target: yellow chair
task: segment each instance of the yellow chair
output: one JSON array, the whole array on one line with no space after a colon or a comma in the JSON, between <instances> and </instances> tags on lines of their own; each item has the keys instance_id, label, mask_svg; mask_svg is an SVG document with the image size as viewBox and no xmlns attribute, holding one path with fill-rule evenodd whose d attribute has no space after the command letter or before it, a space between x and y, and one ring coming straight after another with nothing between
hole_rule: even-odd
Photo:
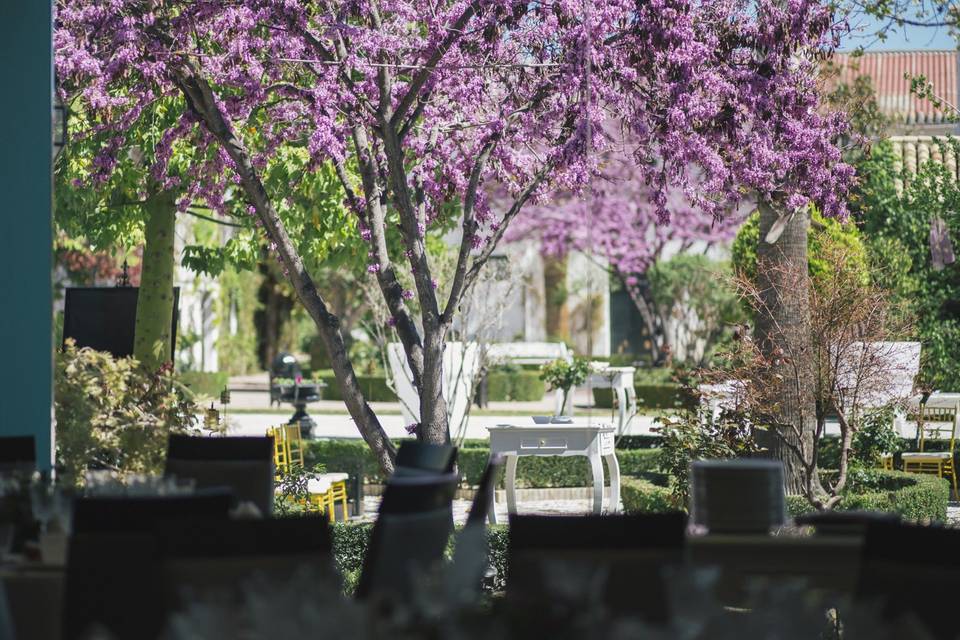
<instances>
[{"instance_id":1,"label":"yellow chair","mask_svg":"<svg viewBox=\"0 0 960 640\"><path fill-rule=\"evenodd\" d=\"M892 471L894 470L894 455L887 453L880 455L880 469Z\"/></svg>"},{"instance_id":2,"label":"yellow chair","mask_svg":"<svg viewBox=\"0 0 960 640\"><path fill-rule=\"evenodd\" d=\"M917 414L907 418L916 420L920 438L918 452L902 453L903 468L905 472L936 475L941 478L949 477L952 484L954 499L958 497L957 475L954 463L954 456L957 422L960 417L960 403L952 407L931 407L921 404ZM933 439L944 440L949 433L949 449L945 451L925 451L926 441Z\"/></svg>"},{"instance_id":3,"label":"yellow chair","mask_svg":"<svg viewBox=\"0 0 960 640\"><path fill-rule=\"evenodd\" d=\"M308 506L321 512L326 512L331 523L336 520L336 505L338 501L342 504L343 521L349 520L348 499L346 485L348 474L342 473L317 474L308 480L307 490L309 495ZM304 466L303 442L299 425L286 424L268 430L268 435L273 435L275 442L275 460L278 471L288 471L291 465Z\"/></svg>"}]
</instances>

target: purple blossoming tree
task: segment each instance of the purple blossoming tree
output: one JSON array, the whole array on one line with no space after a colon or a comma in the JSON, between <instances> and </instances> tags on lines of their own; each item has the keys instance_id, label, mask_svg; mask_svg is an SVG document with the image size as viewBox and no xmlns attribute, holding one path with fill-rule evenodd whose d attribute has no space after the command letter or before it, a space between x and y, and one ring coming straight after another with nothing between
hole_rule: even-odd
<instances>
[{"instance_id":1,"label":"purple blossoming tree","mask_svg":"<svg viewBox=\"0 0 960 640\"><path fill-rule=\"evenodd\" d=\"M279 213L286 205L283 189L268 189L261 176L273 157L291 147L307 151L312 167L333 166L343 185L345 201L369 247L370 271L375 273L420 393L420 439L440 443L449 437L440 373L445 337L462 297L520 210L553 189L581 190L598 170L597 159L609 144L601 125L614 121L631 133L637 175L649 187L655 210L667 220L669 193L674 190L707 215L720 214L732 202L754 192L793 210L813 199L831 215L841 215L851 173L831 141L844 127L841 116L820 114L814 79L814 61L836 42L830 9L816 0L706 0L693 4L676 0L557 0L548 4L526 0L232 0L59 0L55 44L61 93L82 93L93 117L122 140L126 126L158 98L184 100L183 116L162 143L189 144L208 150L206 162L193 166L187 197L218 209L226 199L243 199L265 233L325 343L350 414L385 470L391 470L394 449L363 396L345 349L338 318L330 312L319 284L310 277ZM455 220L463 229L455 273L440 300L425 247L426 230ZM411 270L420 314L413 318L398 279L399 270ZM492 207L487 195L495 184L511 196L506 207ZM158 174L166 173L169 155L162 148L154 160ZM105 144L101 167L109 173L115 148ZM392 256L387 239L398 234L404 251Z\"/></svg>"},{"instance_id":2,"label":"purple blossoming tree","mask_svg":"<svg viewBox=\"0 0 960 640\"><path fill-rule=\"evenodd\" d=\"M541 242L541 252L548 256L562 256L571 250L589 252L604 260L611 274L629 294L641 317L650 337L650 352L654 362L659 363L666 354L664 328L647 274L650 268L668 252L677 253L696 247L702 251L717 243L732 239L744 217L736 211L717 217L686 205L680 197L668 198L670 217L666 221L653 203L653 195L620 142L620 153L607 152L598 175L584 194L555 194L546 203L527 206L507 233L507 241L534 237Z\"/></svg>"}]
</instances>

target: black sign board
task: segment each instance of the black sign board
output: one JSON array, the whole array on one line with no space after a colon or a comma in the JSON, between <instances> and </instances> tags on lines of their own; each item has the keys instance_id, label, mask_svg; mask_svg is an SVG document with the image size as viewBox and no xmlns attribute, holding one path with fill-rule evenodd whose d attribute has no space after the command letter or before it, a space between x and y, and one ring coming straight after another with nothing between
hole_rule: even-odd
<instances>
[{"instance_id":1,"label":"black sign board","mask_svg":"<svg viewBox=\"0 0 960 640\"><path fill-rule=\"evenodd\" d=\"M63 334L64 339L73 338L78 347L89 347L96 350L108 352L117 357L125 357L133 355L135 322L138 294L138 287L83 287L66 289ZM174 287L174 308L171 331L171 361L175 358L179 295L179 287Z\"/></svg>"}]
</instances>

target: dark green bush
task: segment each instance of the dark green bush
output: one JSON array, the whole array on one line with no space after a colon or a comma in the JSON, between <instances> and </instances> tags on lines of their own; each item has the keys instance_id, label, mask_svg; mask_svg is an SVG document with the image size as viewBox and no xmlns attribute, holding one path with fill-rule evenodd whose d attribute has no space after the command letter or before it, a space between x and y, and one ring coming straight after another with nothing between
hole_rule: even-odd
<instances>
[{"instance_id":1,"label":"dark green bush","mask_svg":"<svg viewBox=\"0 0 960 640\"><path fill-rule=\"evenodd\" d=\"M367 401L374 402L393 402L397 401L396 395L388 386L386 377L382 375L358 375L357 379ZM343 400L339 385L332 371L328 370L320 370L316 377L327 385L323 392L323 399L330 400Z\"/></svg>"},{"instance_id":2,"label":"dark green bush","mask_svg":"<svg viewBox=\"0 0 960 640\"><path fill-rule=\"evenodd\" d=\"M222 391L228 386L229 380L229 373L224 371L222 372L209 372L187 371L178 374L178 379L196 395L218 399Z\"/></svg>"},{"instance_id":3,"label":"dark green bush","mask_svg":"<svg viewBox=\"0 0 960 640\"><path fill-rule=\"evenodd\" d=\"M914 474L876 469L852 471L841 501L834 509L843 511L852 510L880 511L900 514L906 520L944 522L951 490L947 481L930 475ZM789 515L795 516L810 512L812 508L806 500L799 496L788 496L787 505Z\"/></svg>"},{"instance_id":4,"label":"dark green bush","mask_svg":"<svg viewBox=\"0 0 960 640\"><path fill-rule=\"evenodd\" d=\"M621 487L621 496L624 512L629 514L648 513L662 513L676 510L672 497L671 491L668 487L660 486L643 478L623 477Z\"/></svg>"},{"instance_id":5,"label":"dark green bush","mask_svg":"<svg viewBox=\"0 0 960 640\"><path fill-rule=\"evenodd\" d=\"M337 569L343 577L345 592L352 594L358 581L373 527L373 523L335 523L331 528L334 562ZM507 571L508 526L504 525L487 526L490 562L497 572L493 587L495 591L504 591Z\"/></svg>"},{"instance_id":6,"label":"dark green bush","mask_svg":"<svg viewBox=\"0 0 960 640\"><path fill-rule=\"evenodd\" d=\"M691 407L691 401L680 384L670 382L635 384L638 407L652 409L669 409ZM613 401L613 393L611 389L605 388L593 388L594 404L599 408L611 408Z\"/></svg>"},{"instance_id":7,"label":"dark green bush","mask_svg":"<svg viewBox=\"0 0 960 640\"><path fill-rule=\"evenodd\" d=\"M340 471L356 474L360 469L369 482L382 482L383 478L372 454L363 440L316 440L306 443L305 458L306 465L323 464L330 473ZM582 457L531 457L523 457L518 466L518 486L531 488L588 486L591 482L588 460ZM486 441L465 441L458 454L458 464L465 486L477 486L489 457L489 449ZM658 451L654 449L617 449L617 456L622 476L636 476L658 471ZM501 476L498 485L504 484Z\"/></svg>"},{"instance_id":8,"label":"dark green bush","mask_svg":"<svg viewBox=\"0 0 960 640\"><path fill-rule=\"evenodd\" d=\"M492 401L538 401L542 399L545 393L545 385L537 372L520 369L497 368L490 372L487 376L487 400Z\"/></svg>"}]
</instances>

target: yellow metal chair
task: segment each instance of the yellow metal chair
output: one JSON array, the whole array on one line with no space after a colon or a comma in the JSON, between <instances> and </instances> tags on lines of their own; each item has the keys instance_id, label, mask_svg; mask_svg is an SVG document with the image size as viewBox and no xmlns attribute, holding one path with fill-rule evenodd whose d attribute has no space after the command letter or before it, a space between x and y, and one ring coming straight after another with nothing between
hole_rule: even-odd
<instances>
[{"instance_id":1,"label":"yellow metal chair","mask_svg":"<svg viewBox=\"0 0 960 640\"><path fill-rule=\"evenodd\" d=\"M319 511L326 512L331 523L336 520L336 505L339 501L342 505L343 521L349 520L348 498L346 489L347 473L326 473L317 475L308 481L309 504ZM291 464L304 467L303 443L299 425L286 424L276 427L268 431L268 435L273 435L275 442L275 460L278 470L288 470Z\"/></svg>"},{"instance_id":2,"label":"yellow metal chair","mask_svg":"<svg viewBox=\"0 0 960 640\"><path fill-rule=\"evenodd\" d=\"M915 419L918 425L920 439L918 452L901 453L904 472L936 475L941 478L949 478L952 484L954 498L958 498L958 489L957 476L954 461L955 442L957 427L957 422L960 417L960 404L950 407L931 407L921 404L918 413L914 416L908 416L908 419ZM925 451L927 440L944 440L949 434L949 449L945 451Z\"/></svg>"},{"instance_id":3,"label":"yellow metal chair","mask_svg":"<svg viewBox=\"0 0 960 640\"><path fill-rule=\"evenodd\" d=\"M880 468L885 470L892 471L894 470L894 455L889 453L885 454L880 454Z\"/></svg>"}]
</instances>

